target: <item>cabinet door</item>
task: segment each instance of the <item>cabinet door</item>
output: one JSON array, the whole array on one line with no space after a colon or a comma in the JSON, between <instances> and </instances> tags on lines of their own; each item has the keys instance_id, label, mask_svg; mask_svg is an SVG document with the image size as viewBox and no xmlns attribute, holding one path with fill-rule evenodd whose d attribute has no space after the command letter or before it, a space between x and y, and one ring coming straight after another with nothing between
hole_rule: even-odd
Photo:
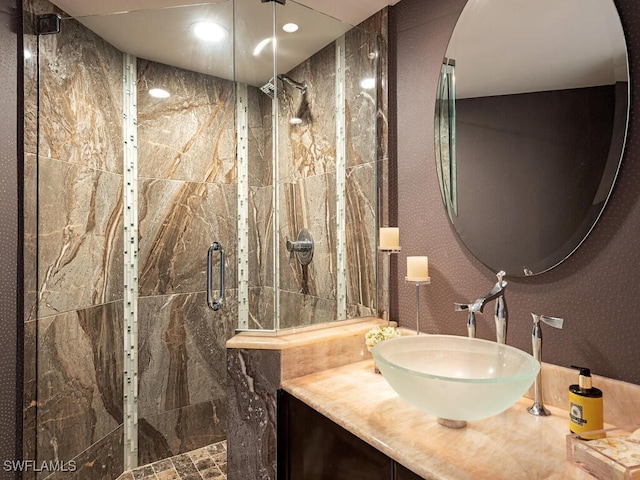
<instances>
[{"instance_id":1,"label":"cabinet door","mask_svg":"<svg viewBox=\"0 0 640 480\"><path fill-rule=\"evenodd\" d=\"M278 478L282 480L391 480L393 476L393 462L385 455L286 392L278 392Z\"/></svg>"},{"instance_id":2,"label":"cabinet door","mask_svg":"<svg viewBox=\"0 0 640 480\"><path fill-rule=\"evenodd\" d=\"M419 476L405 467L397 463L396 464L396 469L395 480L423 480L423 478Z\"/></svg>"}]
</instances>

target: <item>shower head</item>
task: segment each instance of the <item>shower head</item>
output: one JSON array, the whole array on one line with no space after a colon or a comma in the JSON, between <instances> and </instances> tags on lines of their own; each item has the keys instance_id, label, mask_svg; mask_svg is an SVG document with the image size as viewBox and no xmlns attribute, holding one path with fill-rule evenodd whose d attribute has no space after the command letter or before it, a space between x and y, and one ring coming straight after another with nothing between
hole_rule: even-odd
<instances>
[{"instance_id":1,"label":"shower head","mask_svg":"<svg viewBox=\"0 0 640 480\"><path fill-rule=\"evenodd\" d=\"M260 87L260 90L271 98L273 99L274 97L276 88L272 78L269 82Z\"/></svg>"},{"instance_id":2,"label":"shower head","mask_svg":"<svg viewBox=\"0 0 640 480\"><path fill-rule=\"evenodd\" d=\"M306 93L307 88L307 84L306 81L298 82L285 75L278 75L278 78L283 81L296 88L302 91L303 94Z\"/></svg>"},{"instance_id":3,"label":"shower head","mask_svg":"<svg viewBox=\"0 0 640 480\"><path fill-rule=\"evenodd\" d=\"M271 98L273 99L277 91L279 93L284 91L283 86L283 81L290 85L302 91L303 94L306 93L307 87L306 81L298 82L283 74L278 74L276 78L277 78L277 86L273 77L267 83L260 87L260 90Z\"/></svg>"}]
</instances>

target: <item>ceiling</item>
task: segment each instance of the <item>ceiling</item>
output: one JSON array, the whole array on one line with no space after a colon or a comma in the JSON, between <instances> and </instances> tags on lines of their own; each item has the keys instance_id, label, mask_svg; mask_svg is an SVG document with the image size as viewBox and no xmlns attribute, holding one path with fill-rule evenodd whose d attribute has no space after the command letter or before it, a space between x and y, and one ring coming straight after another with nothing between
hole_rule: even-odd
<instances>
[{"instance_id":1,"label":"ceiling","mask_svg":"<svg viewBox=\"0 0 640 480\"><path fill-rule=\"evenodd\" d=\"M351 28L386 6L395 4L400 0L313 0L287 1L285 6L272 2L263 3L259 0L215 0L194 5L192 0L137 0L133 9L131 0L53 0L54 4L79 21L120 50L139 57L203 73L259 86L267 82L277 73L285 73L330 43ZM204 44L193 37L190 27L196 20L212 20L224 26L228 32L227 40L216 44ZM274 24L276 33L276 65L275 70L273 48L267 46L258 55L253 52L259 42L274 37ZM300 28L296 33L286 33L281 30L283 24L294 21Z\"/></svg>"},{"instance_id":2,"label":"ceiling","mask_svg":"<svg viewBox=\"0 0 640 480\"><path fill-rule=\"evenodd\" d=\"M456 61L456 98L463 98L576 88L612 84L618 81L627 81L627 60L624 34L614 2L599 0L469 0L456 25L445 55Z\"/></svg>"}]
</instances>

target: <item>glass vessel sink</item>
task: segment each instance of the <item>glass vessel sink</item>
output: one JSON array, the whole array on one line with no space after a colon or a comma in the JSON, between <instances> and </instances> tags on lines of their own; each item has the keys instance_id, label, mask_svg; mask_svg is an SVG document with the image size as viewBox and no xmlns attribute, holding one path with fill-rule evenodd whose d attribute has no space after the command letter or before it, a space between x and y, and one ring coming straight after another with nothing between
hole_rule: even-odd
<instances>
[{"instance_id":1,"label":"glass vessel sink","mask_svg":"<svg viewBox=\"0 0 640 480\"><path fill-rule=\"evenodd\" d=\"M423 335L392 338L379 343L374 347L372 352L378 368L391 387L404 399L415 406L437 417L440 424L455 428L463 427L467 420L476 420L499 414L511 406L524 394L534 381L540 369L539 363L529 354L516 348L486 340L457 336Z\"/></svg>"}]
</instances>

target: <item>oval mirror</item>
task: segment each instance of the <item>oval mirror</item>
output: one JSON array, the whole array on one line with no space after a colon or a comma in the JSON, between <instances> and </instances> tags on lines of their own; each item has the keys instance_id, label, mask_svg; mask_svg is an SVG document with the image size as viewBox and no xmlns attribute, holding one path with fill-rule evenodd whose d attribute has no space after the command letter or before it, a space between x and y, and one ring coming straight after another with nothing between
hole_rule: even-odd
<instances>
[{"instance_id":1,"label":"oval mirror","mask_svg":"<svg viewBox=\"0 0 640 480\"><path fill-rule=\"evenodd\" d=\"M625 40L618 13L612 0L469 0L456 24L443 62L436 105L435 136L437 170L445 207L452 224L462 241L479 260L494 271L505 270L510 277L540 274L556 266L578 248L596 223L611 192L621 160L628 118L629 83Z\"/></svg>"}]
</instances>

